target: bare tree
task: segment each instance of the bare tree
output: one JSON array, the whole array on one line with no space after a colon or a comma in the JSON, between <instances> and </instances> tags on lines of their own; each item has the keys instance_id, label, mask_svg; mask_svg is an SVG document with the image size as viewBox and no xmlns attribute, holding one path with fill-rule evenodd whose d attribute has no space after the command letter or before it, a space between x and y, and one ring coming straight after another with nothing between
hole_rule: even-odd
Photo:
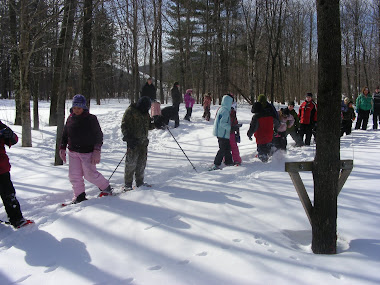
<instances>
[{"instance_id":1,"label":"bare tree","mask_svg":"<svg viewBox=\"0 0 380 285\"><path fill-rule=\"evenodd\" d=\"M93 4L93 0L84 0L83 15L83 25L82 48L82 54L83 58L82 65L82 76L81 93L86 97L87 101L88 107L90 107L90 103L92 91L92 77L93 79L92 72L92 36Z\"/></svg>"},{"instance_id":2,"label":"bare tree","mask_svg":"<svg viewBox=\"0 0 380 285\"><path fill-rule=\"evenodd\" d=\"M55 156L55 165L62 165L63 163L59 155L59 150L62 138L65 116L65 103L67 95L67 86L70 58L70 53L72 46L73 38L74 18L77 6L77 0L65 0L63 21L62 23L59 41L59 45L56 56L56 66L54 76L54 81L57 86L55 87L57 92L57 106L56 108L57 112L56 119L57 127Z\"/></svg>"}]
</instances>

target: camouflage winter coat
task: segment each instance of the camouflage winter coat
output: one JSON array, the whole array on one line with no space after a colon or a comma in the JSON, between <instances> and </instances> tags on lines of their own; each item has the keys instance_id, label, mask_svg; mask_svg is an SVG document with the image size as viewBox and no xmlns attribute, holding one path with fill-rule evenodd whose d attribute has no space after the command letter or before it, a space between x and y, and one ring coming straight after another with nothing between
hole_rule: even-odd
<instances>
[{"instance_id":1,"label":"camouflage winter coat","mask_svg":"<svg viewBox=\"0 0 380 285\"><path fill-rule=\"evenodd\" d=\"M121 127L122 132L123 136L123 140L128 142L133 141L137 145L147 146L149 142L148 137L148 131L154 129L154 125L151 121L148 111L147 113L143 113L137 108L135 103L132 103L125 112L123 116Z\"/></svg>"}]
</instances>

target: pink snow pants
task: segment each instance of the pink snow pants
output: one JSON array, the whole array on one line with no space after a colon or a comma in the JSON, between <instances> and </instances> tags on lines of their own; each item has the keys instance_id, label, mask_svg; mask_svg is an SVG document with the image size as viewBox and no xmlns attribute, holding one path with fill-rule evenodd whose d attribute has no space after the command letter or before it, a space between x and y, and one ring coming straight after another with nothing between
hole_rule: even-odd
<instances>
[{"instance_id":1,"label":"pink snow pants","mask_svg":"<svg viewBox=\"0 0 380 285\"><path fill-rule=\"evenodd\" d=\"M240 156L239 149L236 141L235 134L236 133L230 133L230 143L232 155L233 161L235 163L241 163L242 161L241 157Z\"/></svg>"},{"instance_id":2,"label":"pink snow pants","mask_svg":"<svg viewBox=\"0 0 380 285\"><path fill-rule=\"evenodd\" d=\"M103 175L97 171L96 167L97 166L91 163L92 153L81 153L69 151L69 179L72 185L72 188L74 192L74 198L75 198L82 193L85 192L84 178L91 183L92 183L102 190L106 189L109 185L109 181L105 179Z\"/></svg>"}]
</instances>

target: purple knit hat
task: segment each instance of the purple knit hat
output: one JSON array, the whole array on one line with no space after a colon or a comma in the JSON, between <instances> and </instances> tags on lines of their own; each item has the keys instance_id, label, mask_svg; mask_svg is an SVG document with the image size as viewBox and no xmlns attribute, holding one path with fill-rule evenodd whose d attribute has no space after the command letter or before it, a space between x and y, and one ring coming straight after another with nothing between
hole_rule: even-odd
<instances>
[{"instance_id":1,"label":"purple knit hat","mask_svg":"<svg viewBox=\"0 0 380 285\"><path fill-rule=\"evenodd\" d=\"M78 107L84 109L84 110L88 110L88 108L86 104L86 99L83 95L79 94L78 94L73 97L72 107Z\"/></svg>"}]
</instances>

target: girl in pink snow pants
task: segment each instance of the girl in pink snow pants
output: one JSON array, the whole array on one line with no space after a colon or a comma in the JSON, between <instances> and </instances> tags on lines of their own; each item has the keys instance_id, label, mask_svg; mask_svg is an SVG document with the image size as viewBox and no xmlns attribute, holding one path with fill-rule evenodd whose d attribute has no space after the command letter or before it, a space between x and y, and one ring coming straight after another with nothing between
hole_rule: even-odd
<instances>
[{"instance_id":1,"label":"girl in pink snow pants","mask_svg":"<svg viewBox=\"0 0 380 285\"><path fill-rule=\"evenodd\" d=\"M84 95L74 95L72 107L70 110L70 114L64 127L60 149L60 156L63 162L66 162L66 148L68 145L69 153L69 177L74 193L73 203L78 203L87 200L86 197L84 179L96 185L101 191L100 196L106 196L112 194L112 190L109 184L109 181L104 178L104 176L97 171L96 166L100 161L101 147L103 143L103 134L96 116L89 113Z\"/></svg>"}]
</instances>

